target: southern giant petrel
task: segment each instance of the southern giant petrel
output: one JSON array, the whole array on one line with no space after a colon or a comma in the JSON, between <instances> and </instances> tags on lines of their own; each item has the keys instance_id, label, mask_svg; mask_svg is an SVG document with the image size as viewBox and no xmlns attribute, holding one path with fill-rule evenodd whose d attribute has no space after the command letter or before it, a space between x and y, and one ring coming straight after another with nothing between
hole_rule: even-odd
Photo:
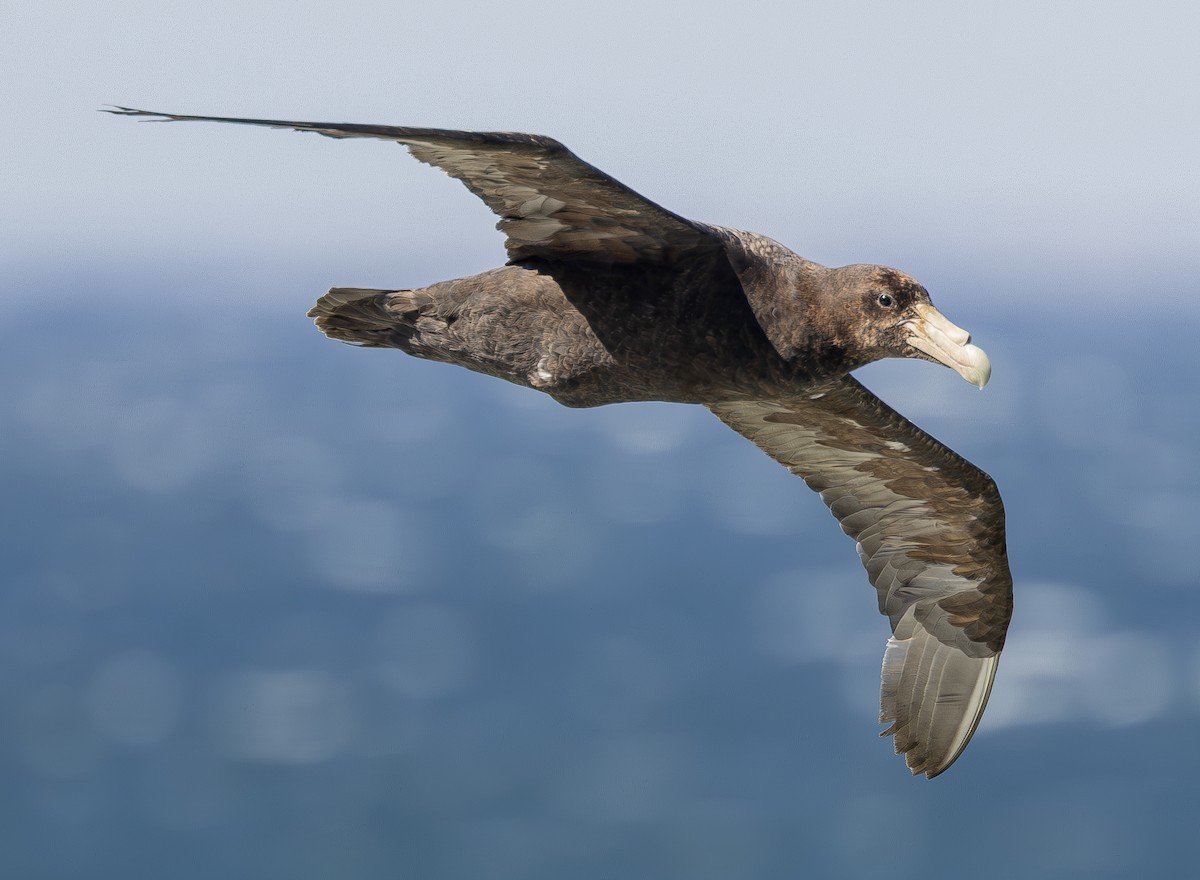
<instances>
[{"instance_id":1,"label":"southern giant petrel","mask_svg":"<svg viewBox=\"0 0 1200 880\"><path fill-rule=\"evenodd\" d=\"M702 404L814 488L853 539L892 629L883 660L880 718L913 774L939 775L957 759L970 739L986 706L1012 610L1012 583L1006 555L1003 503L988 475L892 410L850 375L853 369L888 356L917 358L945 364L981 389L991 374L987 356L933 306L924 287L898 270L872 265L821 267L762 235L689 221L657 205L577 157L555 140L538 135L175 115L119 107L109 112L171 120L205 120L311 131L336 138L366 137L398 141L418 159L460 180L499 216L509 259L505 266L475 276L407 290L332 288L309 313L328 337L366 346L398 348L415 356L459 365L545 392L570 407L647 399Z\"/></svg>"}]
</instances>

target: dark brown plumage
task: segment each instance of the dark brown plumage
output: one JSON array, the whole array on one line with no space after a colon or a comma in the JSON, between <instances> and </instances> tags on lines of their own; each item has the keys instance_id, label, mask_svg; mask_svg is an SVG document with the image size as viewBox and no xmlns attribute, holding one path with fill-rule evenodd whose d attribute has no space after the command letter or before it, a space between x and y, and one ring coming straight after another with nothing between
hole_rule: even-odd
<instances>
[{"instance_id":1,"label":"dark brown plumage","mask_svg":"<svg viewBox=\"0 0 1200 880\"><path fill-rule=\"evenodd\" d=\"M950 766L966 746L986 705L1012 609L1002 502L990 477L897 414L849 375L849 371L884 357L913 357L943 363L982 388L991 370L985 355L933 307L923 286L897 270L864 264L833 269L808 261L764 236L692 222L653 204L548 138L534 135L173 115L117 107L112 113L176 120L206 120L312 131L338 138L363 137L396 140L418 158L460 180L499 216L510 264L488 272L415 290L332 289L309 313L329 337L367 346L398 348L415 356L452 363L540 390L573 407L634 400L662 400L702 404L816 489L852 538L893 630L884 657L881 718L912 771L933 777Z\"/></svg>"}]
</instances>

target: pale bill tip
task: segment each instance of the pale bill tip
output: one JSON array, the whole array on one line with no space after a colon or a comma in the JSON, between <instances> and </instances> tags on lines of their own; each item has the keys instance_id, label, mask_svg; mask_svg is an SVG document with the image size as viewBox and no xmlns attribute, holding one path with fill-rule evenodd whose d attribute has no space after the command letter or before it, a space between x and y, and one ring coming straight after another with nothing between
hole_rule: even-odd
<instances>
[{"instance_id":1,"label":"pale bill tip","mask_svg":"<svg viewBox=\"0 0 1200 880\"><path fill-rule=\"evenodd\" d=\"M963 358L966 362L961 373L965 379L975 385L981 390L985 387L991 376L991 367L990 360L985 352L980 348L972 344L966 344L962 350Z\"/></svg>"}]
</instances>

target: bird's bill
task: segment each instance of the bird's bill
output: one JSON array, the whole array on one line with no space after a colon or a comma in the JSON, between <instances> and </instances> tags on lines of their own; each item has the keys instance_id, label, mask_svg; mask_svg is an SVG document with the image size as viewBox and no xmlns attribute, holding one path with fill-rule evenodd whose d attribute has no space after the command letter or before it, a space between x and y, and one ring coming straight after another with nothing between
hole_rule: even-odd
<instances>
[{"instance_id":1,"label":"bird's bill","mask_svg":"<svg viewBox=\"0 0 1200 880\"><path fill-rule=\"evenodd\" d=\"M921 303L916 306L918 318L908 321L906 325L911 334L906 342L930 358L952 369L969 382L981 389L987 384L991 373L990 361L983 350L970 343L970 334L947 319L932 305Z\"/></svg>"}]
</instances>

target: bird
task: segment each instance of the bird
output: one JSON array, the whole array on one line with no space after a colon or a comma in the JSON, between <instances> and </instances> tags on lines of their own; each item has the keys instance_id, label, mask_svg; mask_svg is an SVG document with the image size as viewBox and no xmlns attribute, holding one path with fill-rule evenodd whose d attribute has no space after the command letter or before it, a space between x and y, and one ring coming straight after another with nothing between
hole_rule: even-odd
<instances>
[{"instance_id":1,"label":"bird","mask_svg":"<svg viewBox=\"0 0 1200 880\"><path fill-rule=\"evenodd\" d=\"M117 106L106 112L165 121L209 121L313 132L333 138L371 138L399 142L417 159L458 179L498 216L508 259L503 267L417 289L332 288L308 313L330 338L362 346L396 348L413 356L457 365L537 390L572 408L648 400L699 404L815 489L852 540L892 631L883 653L879 720L913 775L938 776L956 761L973 736L990 696L1013 607L1003 502L990 476L896 412L851 375L853 370L886 357L914 358L945 365L982 390L991 375L990 361L968 334L936 310L924 285L897 269L864 263L829 269L763 235L688 220L638 194L547 136L532 134L171 114Z\"/></svg>"}]
</instances>

